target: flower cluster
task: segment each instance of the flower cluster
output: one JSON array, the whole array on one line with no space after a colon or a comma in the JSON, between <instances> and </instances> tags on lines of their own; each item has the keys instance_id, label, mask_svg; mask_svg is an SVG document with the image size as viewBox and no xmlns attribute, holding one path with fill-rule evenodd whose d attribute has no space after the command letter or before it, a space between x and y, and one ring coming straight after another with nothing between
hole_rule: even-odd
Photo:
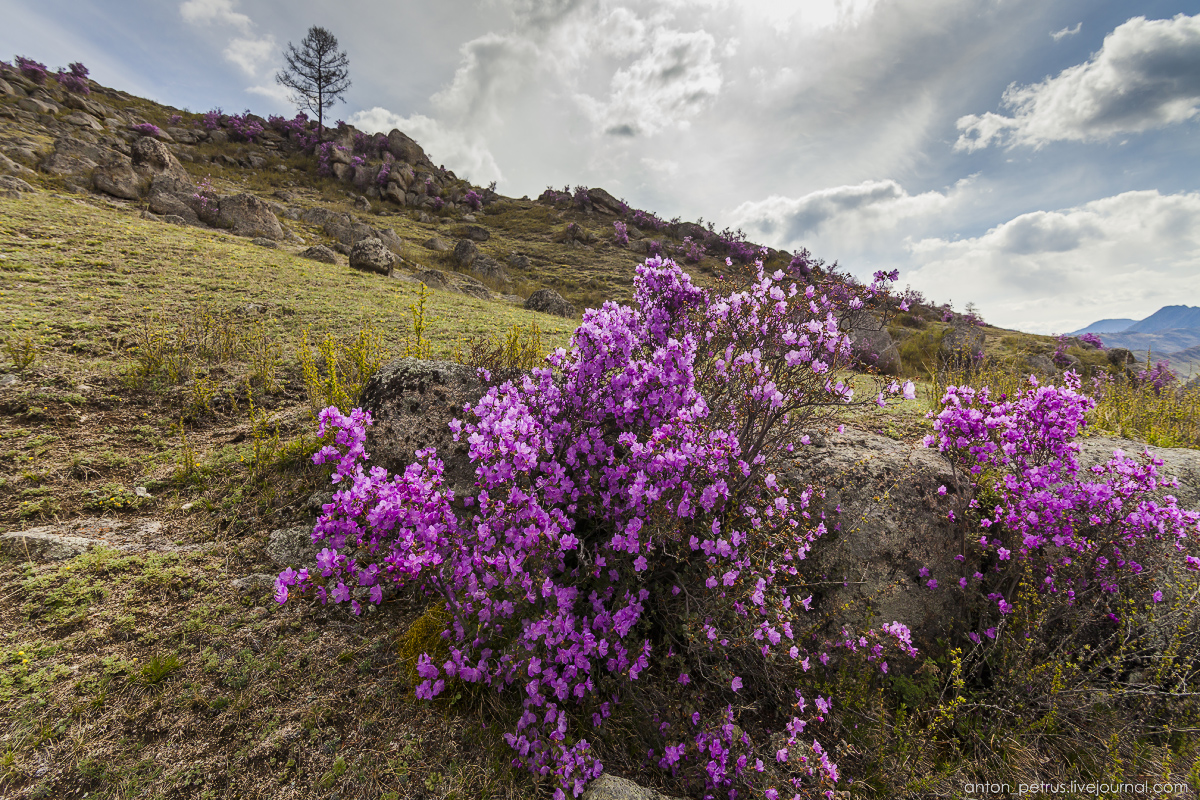
<instances>
[{"instance_id":1,"label":"flower cluster","mask_svg":"<svg viewBox=\"0 0 1200 800\"><path fill-rule=\"evenodd\" d=\"M697 263L705 256L705 247L703 243L693 241L693 239L689 236L684 238L677 251L682 256L684 260L690 263Z\"/></svg>"},{"instance_id":2,"label":"flower cluster","mask_svg":"<svg viewBox=\"0 0 1200 800\"><path fill-rule=\"evenodd\" d=\"M466 193L462 199L463 204L473 211L478 211L482 209L483 203L483 197L476 191L472 189Z\"/></svg>"},{"instance_id":3,"label":"flower cluster","mask_svg":"<svg viewBox=\"0 0 1200 800\"><path fill-rule=\"evenodd\" d=\"M1151 387L1157 395L1164 389L1176 383L1177 378L1166 361L1159 361L1138 372L1135 379L1137 385Z\"/></svg>"},{"instance_id":4,"label":"flower cluster","mask_svg":"<svg viewBox=\"0 0 1200 800\"><path fill-rule=\"evenodd\" d=\"M1085 415L1096 406L1094 400L1081 392L1078 374L1066 372L1063 386L1040 386L1032 375L1029 388L1014 398L992 398L989 389L949 386L941 401L943 408L934 419L935 433L926 438L926 446L935 446L967 469L992 500L979 509L981 570L957 581L964 589L972 583L995 590L986 593L1002 616L1013 609L1009 571L1031 562L1043 592L1063 595L1073 604L1081 591L1088 590L1101 596L1118 594L1126 583L1162 562L1165 547L1177 551L1190 567L1193 559L1185 550L1200 528L1200 513L1181 510L1171 494L1156 501L1155 492L1172 485L1159 477L1156 469L1163 463L1146 452L1139 461L1115 450L1112 459L1085 472L1079 468L1077 437L1086 425Z\"/></svg>"},{"instance_id":5,"label":"flower cluster","mask_svg":"<svg viewBox=\"0 0 1200 800\"><path fill-rule=\"evenodd\" d=\"M78 62L73 62L68 66L68 70L58 69L56 76L56 80L63 89L70 92L87 95L91 93L90 86L87 79L89 71L84 65Z\"/></svg>"},{"instance_id":6,"label":"flower cluster","mask_svg":"<svg viewBox=\"0 0 1200 800\"><path fill-rule=\"evenodd\" d=\"M663 767L698 780L711 791L810 789L835 783L838 771L818 742L800 736L829 709L829 699L808 705L798 687L811 667L804 618L812 597L802 598L804 558L826 525L812 507L813 488L784 486L770 466L813 424L854 400L854 390L837 377L852 355L844 324L856 309L885 301L882 283L834 293L832 284L796 284L780 270L722 294L701 289L671 260L650 259L636 271L634 307L610 303L586 312L570 346L547 356L548 367L493 387L451 426L475 465L476 491L459 517L435 450L425 450L398 476L363 463L368 412L322 411L320 433L337 439L314 456L316 463L337 463L332 478L341 487L312 532L322 545L315 572L286 570L276 579L277 600L310 591L322 602L347 603L356 614L383 599L383 584L415 584L434 594L450 613L448 658L438 664L426 654L419 659L417 696L434 699L456 681L484 684L519 698L520 712L506 736L516 762L559 783L558 797L578 793L602 768L589 740L644 674L667 679L681 697L661 712L658 743L650 752ZM733 709L776 686L790 687L777 715L742 720ZM767 771L754 752L772 725L791 734ZM896 623L862 646L882 661L884 639L907 653L907 629ZM911 388L893 384L858 402L877 402Z\"/></svg>"},{"instance_id":7,"label":"flower cluster","mask_svg":"<svg viewBox=\"0 0 1200 800\"><path fill-rule=\"evenodd\" d=\"M1101 338L1096 333L1085 333L1078 337L1079 341L1101 350L1105 350L1106 348Z\"/></svg>"},{"instance_id":8,"label":"flower cluster","mask_svg":"<svg viewBox=\"0 0 1200 800\"><path fill-rule=\"evenodd\" d=\"M161 135L162 131L155 125L148 122L131 125L130 130L143 136L158 137Z\"/></svg>"},{"instance_id":9,"label":"flower cluster","mask_svg":"<svg viewBox=\"0 0 1200 800\"><path fill-rule=\"evenodd\" d=\"M629 238L626 224L619 220L614 222L614 241L618 246L625 247L629 247Z\"/></svg>"}]
</instances>

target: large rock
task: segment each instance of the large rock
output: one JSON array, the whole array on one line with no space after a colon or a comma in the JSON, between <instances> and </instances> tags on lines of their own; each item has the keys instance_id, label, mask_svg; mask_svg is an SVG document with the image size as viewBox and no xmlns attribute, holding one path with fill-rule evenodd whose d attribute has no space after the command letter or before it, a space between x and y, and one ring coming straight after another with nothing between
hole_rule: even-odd
<instances>
[{"instance_id":1,"label":"large rock","mask_svg":"<svg viewBox=\"0 0 1200 800\"><path fill-rule=\"evenodd\" d=\"M351 267L384 275L390 274L397 258L379 238L368 238L355 243L349 255L349 263Z\"/></svg>"},{"instance_id":2,"label":"large rock","mask_svg":"<svg viewBox=\"0 0 1200 800\"><path fill-rule=\"evenodd\" d=\"M481 255L475 243L470 239L461 239L455 246L452 258L455 265L461 268L469 268Z\"/></svg>"},{"instance_id":3,"label":"large rock","mask_svg":"<svg viewBox=\"0 0 1200 800\"><path fill-rule=\"evenodd\" d=\"M134 142L131 147L131 157L134 170L146 180L148 186L153 185L155 191L190 192L194 187L190 176L162 141L147 137L142 137Z\"/></svg>"},{"instance_id":4,"label":"large rock","mask_svg":"<svg viewBox=\"0 0 1200 800\"><path fill-rule=\"evenodd\" d=\"M881 325L877 327L863 327L852 330L850 335L855 358L865 367L883 374L895 375L900 373L901 362L899 351L888 330Z\"/></svg>"},{"instance_id":5,"label":"large rock","mask_svg":"<svg viewBox=\"0 0 1200 800\"><path fill-rule=\"evenodd\" d=\"M33 187L25 181L14 176L9 176L0 176L0 197L5 197L9 199L18 199L22 193L34 191Z\"/></svg>"},{"instance_id":6,"label":"large rock","mask_svg":"<svg viewBox=\"0 0 1200 800\"><path fill-rule=\"evenodd\" d=\"M603 773L597 778L589 783L581 796L580 800L673 800L670 796L664 795L655 790L647 788L627 779L607 773Z\"/></svg>"},{"instance_id":7,"label":"large rock","mask_svg":"<svg viewBox=\"0 0 1200 800\"><path fill-rule=\"evenodd\" d=\"M412 139L397 129L393 129L388 135L388 151L399 161L412 165L424 165L431 166L429 160L421 147Z\"/></svg>"},{"instance_id":8,"label":"large rock","mask_svg":"<svg viewBox=\"0 0 1200 800\"><path fill-rule=\"evenodd\" d=\"M329 248L323 245L317 245L307 249L301 253L301 257L329 264L337 264L338 262L335 252Z\"/></svg>"},{"instance_id":9,"label":"large rock","mask_svg":"<svg viewBox=\"0 0 1200 800\"><path fill-rule=\"evenodd\" d=\"M382 465L393 473L401 471L411 463L417 449L434 446L445 463L446 484L454 489L457 497L473 493L475 480L474 470L469 461L466 441L455 442L448 426L451 419L462 416L464 404L477 402L484 390L473 368L450 362L398 358L389 363L371 378L363 389L360 405L371 412L374 424L367 432L366 448L372 465Z\"/></svg>"},{"instance_id":10,"label":"large rock","mask_svg":"<svg viewBox=\"0 0 1200 800\"><path fill-rule=\"evenodd\" d=\"M158 215L171 215L180 217L189 225L200 225L200 218L187 200L175 194L167 192L159 192L150 196L148 204L151 212Z\"/></svg>"},{"instance_id":11,"label":"large rock","mask_svg":"<svg viewBox=\"0 0 1200 800\"><path fill-rule=\"evenodd\" d=\"M439 270L433 269L428 269L420 272L416 273L415 278L431 289L448 290L450 286L445 273Z\"/></svg>"},{"instance_id":12,"label":"large rock","mask_svg":"<svg viewBox=\"0 0 1200 800\"><path fill-rule=\"evenodd\" d=\"M614 197L604 189L596 187L588 190L587 195L594 209L601 212L613 215L621 213L621 202Z\"/></svg>"},{"instance_id":13,"label":"large rock","mask_svg":"<svg viewBox=\"0 0 1200 800\"><path fill-rule=\"evenodd\" d=\"M114 152L98 144L71 136L60 136L55 142L53 151L38 164L41 171L57 175L71 175L80 174L94 168L109 157Z\"/></svg>"},{"instance_id":14,"label":"large rock","mask_svg":"<svg viewBox=\"0 0 1200 800\"><path fill-rule=\"evenodd\" d=\"M984 357L984 333L980 327L963 319L956 318L941 340L939 355L943 363L963 366L972 365Z\"/></svg>"},{"instance_id":15,"label":"large rock","mask_svg":"<svg viewBox=\"0 0 1200 800\"><path fill-rule=\"evenodd\" d=\"M323 545L312 542L312 526L298 526L286 529L271 531L266 549L267 557L280 568L291 567L298 569L305 567L312 569L316 563L316 556Z\"/></svg>"},{"instance_id":16,"label":"large rock","mask_svg":"<svg viewBox=\"0 0 1200 800\"><path fill-rule=\"evenodd\" d=\"M245 193L222 197L218 202L216 217L216 226L228 229L236 235L252 238L261 237L276 240L285 239L286 235L278 219L271 210L268 203L255 195Z\"/></svg>"},{"instance_id":17,"label":"large rock","mask_svg":"<svg viewBox=\"0 0 1200 800\"><path fill-rule=\"evenodd\" d=\"M358 221L348 214L331 214L327 216L314 213L310 210L305 212L300 217L306 221L322 218L322 222L312 224L321 224L325 233L344 245L351 247L364 239L378 239L393 252L398 254L402 252L403 242L392 228L380 229Z\"/></svg>"},{"instance_id":18,"label":"large rock","mask_svg":"<svg viewBox=\"0 0 1200 800\"><path fill-rule=\"evenodd\" d=\"M142 194L142 179L133 169L131 159L114 151L103 164L94 169L92 179L94 187L99 191L112 196L129 200L137 200Z\"/></svg>"},{"instance_id":19,"label":"large rock","mask_svg":"<svg viewBox=\"0 0 1200 800\"><path fill-rule=\"evenodd\" d=\"M458 236L478 242L485 242L489 240L490 236L490 232L482 226L471 224L459 226L455 231Z\"/></svg>"},{"instance_id":20,"label":"large rock","mask_svg":"<svg viewBox=\"0 0 1200 800\"><path fill-rule=\"evenodd\" d=\"M544 288L538 290L531 294L524 304L525 309L569 318L575 316L576 310L574 306L563 298L560 294L551 289Z\"/></svg>"},{"instance_id":21,"label":"large rock","mask_svg":"<svg viewBox=\"0 0 1200 800\"><path fill-rule=\"evenodd\" d=\"M1180 508L1200 512L1200 450L1184 448L1166 448L1152 447L1121 437L1098 435L1082 439L1078 459L1081 469L1089 469L1094 466L1103 464L1113 457L1114 450L1121 450L1128 456L1139 458L1147 448L1152 456L1163 460L1163 465L1157 468L1158 474L1163 480L1177 478L1180 486L1173 488L1163 488L1158 495L1170 494L1175 497Z\"/></svg>"},{"instance_id":22,"label":"large rock","mask_svg":"<svg viewBox=\"0 0 1200 800\"><path fill-rule=\"evenodd\" d=\"M509 275L503 266L497 260L485 255L481 255L473 260L470 266L471 272L477 276L483 278L502 284L507 284L509 281Z\"/></svg>"},{"instance_id":23,"label":"large rock","mask_svg":"<svg viewBox=\"0 0 1200 800\"><path fill-rule=\"evenodd\" d=\"M965 540L946 515L959 505L969 490L968 482L935 450L866 432L850 430L813 436L813 444L797 448L790 460L775 467L781 483L791 486L813 485L824 490L828 532L816 542L806 561L806 582L813 586L814 611L828 615L830 636L844 625L854 628L898 621L910 626L918 649L931 644L957 626L964 633L959 598L946 588L976 570L972 562L955 562L955 556L966 552ZM939 590L930 589L925 582L937 579ZM946 486L947 494L939 495L939 486ZM921 568L929 569L929 577L921 575Z\"/></svg>"},{"instance_id":24,"label":"large rock","mask_svg":"<svg viewBox=\"0 0 1200 800\"><path fill-rule=\"evenodd\" d=\"M51 526L24 531L7 533L0 537L0 551L23 560L34 561L55 561L71 558L102 544L96 539L60 534Z\"/></svg>"}]
</instances>

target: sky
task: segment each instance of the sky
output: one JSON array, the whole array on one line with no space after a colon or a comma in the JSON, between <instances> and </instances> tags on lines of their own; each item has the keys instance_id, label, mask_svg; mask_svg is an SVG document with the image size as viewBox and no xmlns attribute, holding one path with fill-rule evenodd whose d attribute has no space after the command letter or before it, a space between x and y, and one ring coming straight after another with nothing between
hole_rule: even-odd
<instances>
[{"instance_id":1,"label":"sky","mask_svg":"<svg viewBox=\"0 0 1200 800\"><path fill-rule=\"evenodd\" d=\"M333 31L348 56L353 84L331 115L369 131L399 128L420 142L434 162L509 196L536 196L549 186L598 186L644 210L745 230L750 240L789 251L802 247L858 276L899 268L900 282L962 311L970 302L990 324L1038 333L1066 333L1103 318L1144 318L1164 305L1200 303L1200 6L1175 0L443 0L92 0L0 1L0 59L23 54L55 68L80 60L99 82L182 109L293 115L295 108L275 79L284 48L316 24Z\"/></svg>"}]
</instances>

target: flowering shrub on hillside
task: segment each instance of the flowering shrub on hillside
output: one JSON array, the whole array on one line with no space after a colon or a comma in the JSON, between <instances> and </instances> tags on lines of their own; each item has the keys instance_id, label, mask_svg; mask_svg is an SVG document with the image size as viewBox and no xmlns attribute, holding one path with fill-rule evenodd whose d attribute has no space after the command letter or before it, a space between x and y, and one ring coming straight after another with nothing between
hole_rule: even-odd
<instances>
[{"instance_id":1,"label":"flowering shrub on hillside","mask_svg":"<svg viewBox=\"0 0 1200 800\"><path fill-rule=\"evenodd\" d=\"M473 211L478 211L482 209L483 203L483 198L478 192L471 188L465 195L462 200L463 204Z\"/></svg>"},{"instance_id":2,"label":"flowering shrub on hillside","mask_svg":"<svg viewBox=\"0 0 1200 800\"><path fill-rule=\"evenodd\" d=\"M1098 349L1103 350L1107 349L1102 340L1096 333L1085 333L1078 337L1081 342L1088 344Z\"/></svg>"},{"instance_id":3,"label":"flowering shrub on hillside","mask_svg":"<svg viewBox=\"0 0 1200 800\"><path fill-rule=\"evenodd\" d=\"M141 123L131 126L130 130L131 130L143 136L157 137L161 135L161 130L154 124L146 122L147 123Z\"/></svg>"},{"instance_id":4,"label":"flowering shrub on hillside","mask_svg":"<svg viewBox=\"0 0 1200 800\"><path fill-rule=\"evenodd\" d=\"M981 570L959 579L960 588L981 587L1001 618L1013 610L1016 575L1030 566L1042 593L1063 596L1067 605L1075 605L1085 592L1093 603L1118 605L1122 595L1137 591L1150 566L1160 567L1164 547L1175 550L1188 569L1200 569L1200 562L1187 551L1200 528L1200 513L1180 510L1173 495L1154 500L1154 491L1168 485L1156 473L1162 462L1145 453L1140 461L1117 450L1109 461L1086 472L1079 470L1077 437L1086 425L1085 415L1095 407L1095 400L1080 392L1080 379L1075 372L1066 372L1063 386L1040 386L1031 375L1028 388L1017 397L993 399L988 389L948 386L926 446L935 446L971 472L987 500L971 502L979 515Z\"/></svg>"},{"instance_id":5,"label":"flowering shrub on hillside","mask_svg":"<svg viewBox=\"0 0 1200 800\"><path fill-rule=\"evenodd\" d=\"M69 66L69 71L60 68L56 74L56 79L60 86L67 91L85 95L90 94L90 87L87 80L89 70L79 62L72 62Z\"/></svg>"},{"instance_id":6,"label":"flowering shrub on hillside","mask_svg":"<svg viewBox=\"0 0 1200 800\"><path fill-rule=\"evenodd\" d=\"M506 737L519 764L557 781L556 797L578 793L602 768L592 744L620 703L654 680L656 712L650 756L662 769L697 782L708 794L759 791L768 796L829 787L839 775L827 752L805 729L829 711L831 699L811 695L804 677L812 658L828 659L831 646L854 649L885 671L888 652L913 653L907 629L897 622L841 644L816 641L806 635L803 560L826 526L812 508L813 488L783 486L769 466L808 426L854 401L854 390L838 378L852 356L842 320L883 297L882 282L834 295L831 284L807 285L761 269L749 287L720 294L700 289L670 260L650 259L636 271L634 307L609 303L586 312L570 346L547 357L549 367L491 388L452 429L468 444L479 488L463 520L456 516L437 453L426 449L400 476L364 466L367 411L330 408L321 413L321 433L336 436L313 460L336 463L333 480L342 485L313 532L324 545L316 572L285 570L275 582L280 603L298 591L360 610L383 599L383 583L416 584L437 596L448 614L449 655L442 663L420 658L418 697L435 698L457 681L509 690L522 707ZM887 395L913 390L894 383L860 402L885 403ZM772 729L784 735L768 750Z\"/></svg>"},{"instance_id":7,"label":"flowering shrub on hillside","mask_svg":"<svg viewBox=\"0 0 1200 800\"><path fill-rule=\"evenodd\" d=\"M48 75L48 71L45 65L32 59L27 58L23 56L16 56L14 60L15 65L19 72L26 78L38 85L44 86Z\"/></svg>"},{"instance_id":8,"label":"flowering shrub on hillside","mask_svg":"<svg viewBox=\"0 0 1200 800\"><path fill-rule=\"evenodd\" d=\"M1177 379L1166 361L1160 361L1138 372L1136 379L1136 384L1152 387L1156 394L1176 383Z\"/></svg>"},{"instance_id":9,"label":"flowering shrub on hillside","mask_svg":"<svg viewBox=\"0 0 1200 800\"><path fill-rule=\"evenodd\" d=\"M614 222L614 241L619 246L628 247L629 241L627 227L624 222L618 220Z\"/></svg>"}]
</instances>

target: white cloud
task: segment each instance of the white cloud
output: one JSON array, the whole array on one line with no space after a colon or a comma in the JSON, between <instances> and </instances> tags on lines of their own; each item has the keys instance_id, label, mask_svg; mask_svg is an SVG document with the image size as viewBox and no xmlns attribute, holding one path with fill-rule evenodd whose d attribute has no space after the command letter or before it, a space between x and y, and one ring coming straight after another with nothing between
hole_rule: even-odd
<instances>
[{"instance_id":1,"label":"white cloud","mask_svg":"<svg viewBox=\"0 0 1200 800\"><path fill-rule=\"evenodd\" d=\"M180 5L180 12L184 20L190 24L207 24L218 23L231 25L247 32L252 24L250 18L244 14L234 11L234 0L187 0Z\"/></svg>"},{"instance_id":2,"label":"white cloud","mask_svg":"<svg viewBox=\"0 0 1200 800\"><path fill-rule=\"evenodd\" d=\"M721 68L714 56L715 38L704 30L685 32L658 26L647 37L640 56L627 66L619 69L612 75L607 100L598 100L581 93L575 98L589 117L605 132L619 136L651 135L669 127L687 128L691 120L718 97L723 83Z\"/></svg>"},{"instance_id":3,"label":"white cloud","mask_svg":"<svg viewBox=\"0 0 1200 800\"><path fill-rule=\"evenodd\" d=\"M1065 27L1050 34L1051 38L1056 42L1066 37L1075 35L1079 33L1082 26L1082 22L1078 22L1074 27Z\"/></svg>"},{"instance_id":4,"label":"white cloud","mask_svg":"<svg viewBox=\"0 0 1200 800\"><path fill-rule=\"evenodd\" d=\"M258 74L260 65L265 62L269 62L279 53L273 35L267 35L259 38L234 38L223 52L225 58L238 66L249 76L254 76Z\"/></svg>"},{"instance_id":5,"label":"white cloud","mask_svg":"<svg viewBox=\"0 0 1200 800\"><path fill-rule=\"evenodd\" d=\"M1200 15L1189 17L1181 14L1169 20L1130 19L1105 37L1102 48L1084 63L1063 70L1059 75L1029 86L1010 85L1003 95L1002 104L1014 112L1011 117L993 113L963 116L956 122L961 134L953 149L968 152L988 147L992 143L1038 147L1053 141L1086 141L1103 139L1117 134L1142 132L1192 119L1200 109Z\"/></svg>"},{"instance_id":6,"label":"white cloud","mask_svg":"<svg viewBox=\"0 0 1200 800\"><path fill-rule=\"evenodd\" d=\"M283 104L291 105L293 99L291 94L287 88L282 86L275 81L272 76L273 79L264 84L250 86L245 89L247 92L258 95L273 101Z\"/></svg>"},{"instance_id":7,"label":"white cloud","mask_svg":"<svg viewBox=\"0 0 1200 800\"><path fill-rule=\"evenodd\" d=\"M769 243L788 248L811 244L816 239L821 239L824 245L840 255L848 251L861 251L864 242L880 235L895 234L902 223L910 232L947 216L964 198L971 179L964 179L945 192L932 191L911 195L895 180L887 179L823 189L795 198L772 196L764 200L743 203L733 211L734 223L753 235L761 235Z\"/></svg>"},{"instance_id":8,"label":"white cloud","mask_svg":"<svg viewBox=\"0 0 1200 800\"><path fill-rule=\"evenodd\" d=\"M501 170L483 138L462 128L445 125L440 121L418 113L405 118L380 106L350 114L346 121L363 131L388 133L393 129L401 130L419 143L433 162L447 166L461 178L467 178L479 185L504 179Z\"/></svg>"},{"instance_id":9,"label":"white cloud","mask_svg":"<svg viewBox=\"0 0 1200 800\"><path fill-rule=\"evenodd\" d=\"M1179 301L1181 288L1200 286L1200 193L1162 194L1153 190L1127 192L1060 211L1026 213L991 229L981 236L959 240L928 238L909 245L914 262L921 266L902 277L931 296L975 299L989 323L1043 333L1071 331L1102 317L1144 317L1163 305Z\"/></svg>"}]
</instances>

